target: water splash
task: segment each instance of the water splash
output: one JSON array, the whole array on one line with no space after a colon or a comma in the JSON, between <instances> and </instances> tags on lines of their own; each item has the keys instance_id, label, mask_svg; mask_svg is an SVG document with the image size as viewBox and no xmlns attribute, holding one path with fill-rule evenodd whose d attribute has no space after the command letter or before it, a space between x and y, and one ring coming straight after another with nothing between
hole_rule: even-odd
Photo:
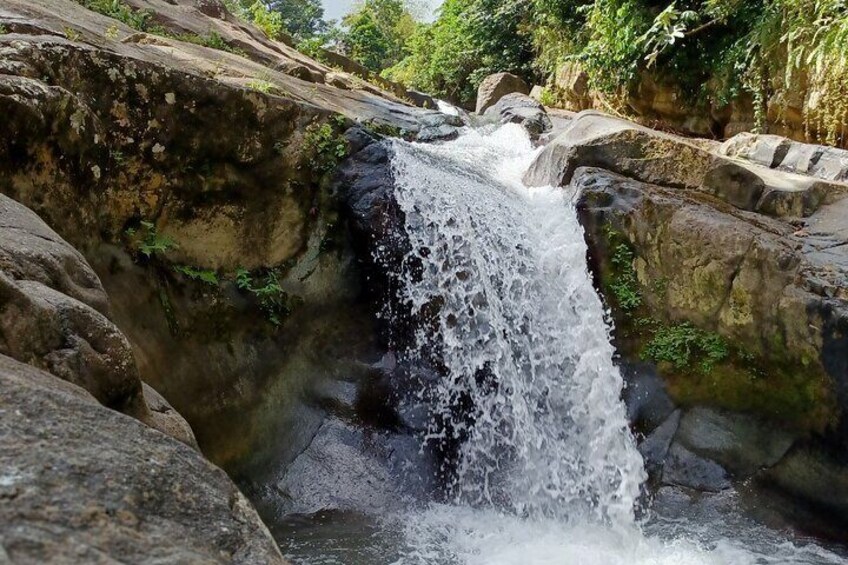
<instances>
[{"instance_id":1,"label":"water splash","mask_svg":"<svg viewBox=\"0 0 848 565\"><path fill-rule=\"evenodd\" d=\"M621 397L622 379L615 365L603 308L593 287L585 261L586 247L574 208L564 191L554 188L527 190L520 179L536 152L519 126L509 125L489 134L472 131L450 145L418 145L394 141L392 162L398 204L405 214L412 249L410 262L421 266L404 273L403 295L416 317L435 317L419 329L408 357L425 356L435 349L444 375L429 391L433 415L426 440L459 444L451 486L458 502L509 510L517 515L632 525L633 507L645 474L627 424Z\"/></svg>"}]
</instances>

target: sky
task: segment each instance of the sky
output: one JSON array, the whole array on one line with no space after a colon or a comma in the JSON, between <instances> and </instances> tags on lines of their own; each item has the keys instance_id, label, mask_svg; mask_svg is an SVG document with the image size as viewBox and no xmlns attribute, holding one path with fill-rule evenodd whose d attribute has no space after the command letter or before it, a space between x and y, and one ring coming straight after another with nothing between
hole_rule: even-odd
<instances>
[{"instance_id":1,"label":"sky","mask_svg":"<svg viewBox=\"0 0 848 565\"><path fill-rule=\"evenodd\" d=\"M333 19L338 20L343 16L351 11L357 0L322 0L322 4L324 8L324 19L327 20ZM423 3L429 7L433 11L441 4L442 0L423 0ZM432 18L432 13L429 19Z\"/></svg>"}]
</instances>

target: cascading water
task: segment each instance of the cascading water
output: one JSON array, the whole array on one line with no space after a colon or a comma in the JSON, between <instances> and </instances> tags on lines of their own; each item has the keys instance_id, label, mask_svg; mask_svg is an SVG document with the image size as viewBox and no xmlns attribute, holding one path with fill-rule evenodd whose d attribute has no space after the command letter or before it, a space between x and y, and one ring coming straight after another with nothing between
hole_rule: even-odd
<instances>
[{"instance_id":1,"label":"cascading water","mask_svg":"<svg viewBox=\"0 0 848 565\"><path fill-rule=\"evenodd\" d=\"M347 542L331 558L325 553L302 559L306 563L499 564L679 564L842 563L842 558L815 545L796 546L758 524L726 514L693 521L654 518L640 523L633 512L646 474L627 424L621 396L623 381L615 365L602 303L593 288L586 261L586 247L569 192L553 188L527 189L519 180L537 152L520 126L509 125L487 131L469 130L458 139L438 146L391 141L392 168L397 203L403 212L411 250L398 277L401 299L421 323L401 357L405 367L440 373L418 391L419 401L431 410L422 448L448 444L455 451L442 475L449 495L441 501L418 500L399 513L394 509L368 523L367 541Z\"/></svg>"},{"instance_id":2,"label":"cascading water","mask_svg":"<svg viewBox=\"0 0 848 565\"><path fill-rule=\"evenodd\" d=\"M551 189L525 190L519 180L536 153L519 126L506 126L487 136L472 132L451 145L421 146L397 142L392 149L397 202L404 213L415 262L423 265L423 274L411 269L403 283L404 297L417 317L438 300L437 320L418 331L410 356L438 347L444 378L430 391L433 414L427 441L454 440L460 444L453 487L458 501L507 509L519 515L632 524L634 503L644 476L641 459L630 436L620 395L623 382L615 365L602 305L592 286L585 262L586 248L574 209L566 203L564 191ZM457 414L457 405L469 405L470 414Z\"/></svg>"}]
</instances>

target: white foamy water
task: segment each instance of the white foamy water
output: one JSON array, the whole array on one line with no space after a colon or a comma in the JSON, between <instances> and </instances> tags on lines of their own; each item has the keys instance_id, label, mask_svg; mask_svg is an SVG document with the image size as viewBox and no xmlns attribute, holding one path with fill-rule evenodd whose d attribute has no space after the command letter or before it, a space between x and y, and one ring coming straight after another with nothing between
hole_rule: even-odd
<instances>
[{"instance_id":1,"label":"white foamy water","mask_svg":"<svg viewBox=\"0 0 848 565\"><path fill-rule=\"evenodd\" d=\"M438 357L445 377L421 392L433 408L426 441L430 444L452 439L459 444L448 503L432 503L399 518L404 539L399 563L632 565L636 564L837 563L841 558L814 546L798 548L774 535L757 532L734 541L698 535L699 524L680 526L672 536L644 533L633 512L646 473L628 428L621 399L622 379L615 365L603 308L587 270L585 239L569 194L560 188L524 188L520 178L537 153L520 127L511 125L489 132L468 131L456 141L437 146L392 142L396 197L406 216L406 229L413 245L409 263L422 267L400 274L404 296L413 311L435 317L434 323L420 329L406 358L413 364Z\"/></svg>"}]
</instances>

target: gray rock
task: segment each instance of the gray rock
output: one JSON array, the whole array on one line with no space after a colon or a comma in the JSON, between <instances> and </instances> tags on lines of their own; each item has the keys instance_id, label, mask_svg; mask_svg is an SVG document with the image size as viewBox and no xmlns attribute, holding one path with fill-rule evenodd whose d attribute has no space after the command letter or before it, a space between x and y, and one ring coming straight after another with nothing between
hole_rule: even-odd
<instances>
[{"instance_id":1,"label":"gray rock","mask_svg":"<svg viewBox=\"0 0 848 565\"><path fill-rule=\"evenodd\" d=\"M558 137L549 143L525 174L524 181L531 186L555 185L563 186L568 184L577 168L585 166L603 168L637 180L669 187L695 190L716 196L740 209L759 212L773 216L809 216L822 205L834 202L848 194L848 185L778 171L714 153L684 139L593 111L585 111L577 115Z\"/></svg>"},{"instance_id":2,"label":"gray rock","mask_svg":"<svg viewBox=\"0 0 848 565\"><path fill-rule=\"evenodd\" d=\"M669 449L663 469L662 480L664 484L683 486L689 488L702 491L717 492L727 489L731 487L730 477L723 467L712 461L698 456L675 441Z\"/></svg>"},{"instance_id":3,"label":"gray rock","mask_svg":"<svg viewBox=\"0 0 848 565\"><path fill-rule=\"evenodd\" d=\"M110 309L108 299L99 279L84 258L30 210L0 194L0 353L43 369L88 391L104 405L120 410L192 446L198 447L191 428L151 387L143 390L130 342L107 317Z\"/></svg>"},{"instance_id":4,"label":"gray rock","mask_svg":"<svg viewBox=\"0 0 848 565\"><path fill-rule=\"evenodd\" d=\"M680 410L675 410L665 421L650 433L638 446L638 448L644 459L646 469L651 476L660 476L668 454L669 449L679 425L681 414Z\"/></svg>"},{"instance_id":5,"label":"gray rock","mask_svg":"<svg viewBox=\"0 0 848 565\"><path fill-rule=\"evenodd\" d=\"M848 523L848 467L841 461L829 453L816 446L807 446L794 449L776 465L762 474L761 478L767 483L796 498L812 502L814 506L828 510L838 516L843 522Z\"/></svg>"},{"instance_id":6,"label":"gray rock","mask_svg":"<svg viewBox=\"0 0 848 565\"><path fill-rule=\"evenodd\" d=\"M529 94L530 89L526 82L518 76L508 73L497 73L488 76L483 80L478 88L476 107L476 113L482 115L486 109L495 104L505 95L513 93Z\"/></svg>"},{"instance_id":7,"label":"gray rock","mask_svg":"<svg viewBox=\"0 0 848 565\"><path fill-rule=\"evenodd\" d=\"M88 563L99 562L156 563L285 563L274 542L252 507L226 475L192 449L120 413L104 408L85 390L4 356L0 356L0 501L0 542L12 563Z\"/></svg>"},{"instance_id":8,"label":"gray rock","mask_svg":"<svg viewBox=\"0 0 848 565\"><path fill-rule=\"evenodd\" d=\"M747 159L765 166L807 175L831 181L848 181L848 150L794 141L781 136L741 133L722 143L721 152L725 155Z\"/></svg>"},{"instance_id":9,"label":"gray rock","mask_svg":"<svg viewBox=\"0 0 848 565\"><path fill-rule=\"evenodd\" d=\"M496 117L502 123L516 123L522 125L530 134L532 138L537 138L542 134L552 130L553 125L543 106L537 101L524 94L518 93L510 93L500 98L497 103L485 110L484 115Z\"/></svg>"},{"instance_id":10,"label":"gray rock","mask_svg":"<svg viewBox=\"0 0 848 565\"><path fill-rule=\"evenodd\" d=\"M733 157L744 158L770 168L776 168L781 164L789 151L792 144L791 140L777 135L761 135L749 133L740 133L725 141L721 146L719 150L722 154Z\"/></svg>"},{"instance_id":11,"label":"gray rock","mask_svg":"<svg viewBox=\"0 0 848 565\"><path fill-rule=\"evenodd\" d=\"M694 453L718 462L738 478L745 478L764 468L771 467L783 457L795 441L796 435L783 430L772 422L768 422L743 414L734 413L701 407L689 409L682 419L675 439Z\"/></svg>"},{"instance_id":12,"label":"gray rock","mask_svg":"<svg viewBox=\"0 0 848 565\"><path fill-rule=\"evenodd\" d=\"M656 367L649 363L624 363L621 368L626 385L622 395L627 409L628 419L631 425L639 432L643 434L648 434L668 419L675 409L675 405L666 391L664 382L657 372Z\"/></svg>"},{"instance_id":13,"label":"gray rock","mask_svg":"<svg viewBox=\"0 0 848 565\"><path fill-rule=\"evenodd\" d=\"M108 298L97 276L79 252L66 242L32 211L0 193L0 270L13 279L39 282L83 303L104 314L108 314Z\"/></svg>"},{"instance_id":14,"label":"gray rock","mask_svg":"<svg viewBox=\"0 0 848 565\"><path fill-rule=\"evenodd\" d=\"M387 434L378 432L368 434L361 428L337 419L328 419L321 427L305 451L292 462L276 485L276 490L283 498L281 505L285 512L312 513L323 510L354 510L369 513L381 513L400 506L409 492L402 490L391 466L392 448Z\"/></svg>"}]
</instances>

